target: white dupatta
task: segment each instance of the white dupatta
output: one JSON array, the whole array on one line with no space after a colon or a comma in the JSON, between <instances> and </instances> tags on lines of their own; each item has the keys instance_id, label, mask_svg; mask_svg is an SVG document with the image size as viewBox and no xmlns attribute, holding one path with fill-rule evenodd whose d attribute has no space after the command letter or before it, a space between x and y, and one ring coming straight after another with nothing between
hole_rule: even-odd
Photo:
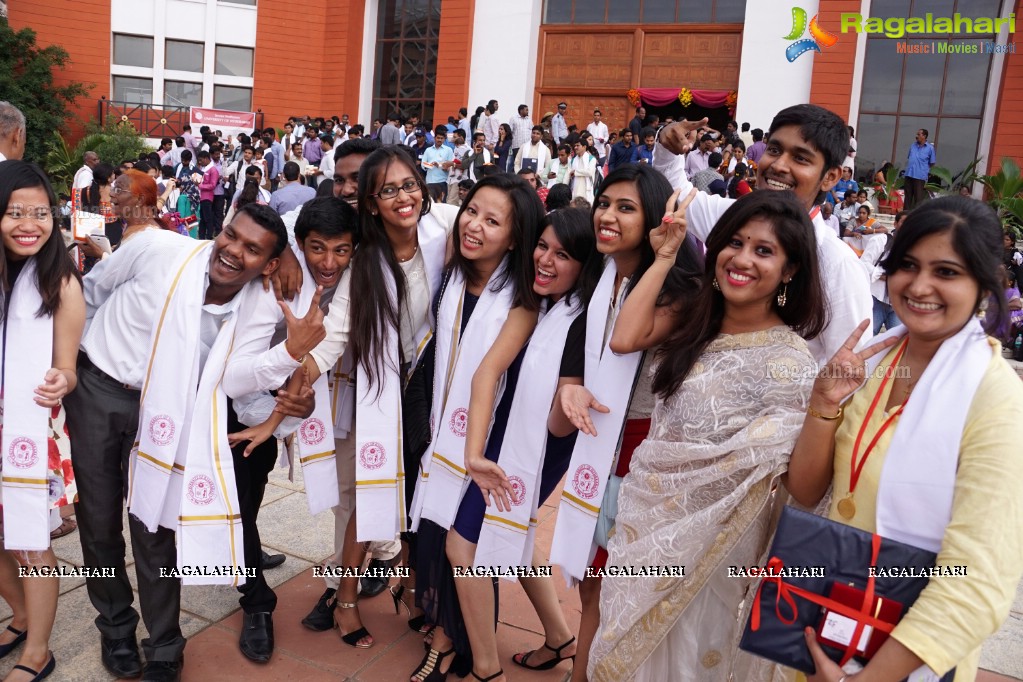
<instances>
[{"instance_id":1,"label":"white dupatta","mask_svg":"<svg viewBox=\"0 0 1023 682\"><path fill-rule=\"evenodd\" d=\"M407 531L402 434L402 391L407 377L401 376L401 351L398 329L386 327L382 341L385 359L377 375L376 385L371 388L365 380L356 383L356 497L358 541L392 541L398 533ZM421 219L418 226L418 238L431 293L438 292L441 283L448 233L446 225L431 213ZM433 334L432 306L428 316L415 333L416 357L408 370L413 371ZM397 307L397 285L387 265L383 263L384 280L392 306Z\"/></svg>"},{"instance_id":2,"label":"white dupatta","mask_svg":"<svg viewBox=\"0 0 1023 682\"><path fill-rule=\"evenodd\" d=\"M561 361L570 327L583 310L582 302L577 299L571 304L564 298L552 306L536 327L523 360L511 408L499 461L512 486L512 509L504 512L492 507L485 513L474 561L475 567L531 566L543 464L548 433L546 422L559 383ZM513 575L502 574L506 579L515 580Z\"/></svg>"},{"instance_id":3,"label":"white dupatta","mask_svg":"<svg viewBox=\"0 0 1023 682\"><path fill-rule=\"evenodd\" d=\"M178 268L152 334L150 356L141 399L138 445L132 452L128 508L151 532L162 526L177 531L178 564L184 584L226 584L236 586L243 582L242 530L232 456L227 437L227 399L220 385L233 344L240 309L260 282L250 282L235 296L236 310L223 322L199 377L200 326L205 289L205 280L213 242L205 242L185 256ZM224 567L210 575L189 570L195 566Z\"/></svg>"},{"instance_id":4,"label":"white dupatta","mask_svg":"<svg viewBox=\"0 0 1023 682\"><path fill-rule=\"evenodd\" d=\"M914 389L914 399L909 400L898 420L883 464L877 492L876 528L879 535L938 553L951 516L953 497L961 443L967 415L979 385L992 359L992 350L979 320L972 318L958 333L944 341L926 368ZM905 336L907 329L900 326L870 341L874 344L887 338ZM866 363L868 377L881 362L885 354L879 354Z\"/></svg>"},{"instance_id":5,"label":"white dupatta","mask_svg":"<svg viewBox=\"0 0 1023 682\"><path fill-rule=\"evenodd\" d=\"M4 339L2 471L4 534L4 548L10 550L45 550L50 547L49 522L48 446L50 409L34 403L34 389L40 385L52 364L53 316L36 316L42 304L42 298L37 285L36 260L33 256L25 265L13 288L10 309L0 322L0 338Z\"/></svg>"},{"instance_id":6,"label":"white dupatta","mask_svg":"<svg viewBox=\"0 0 1023 682\"><path fill-rule=\"evenodd\" d=\"M640 351L617 356L604 340L607 317L599 312L611 308L617 267L610 258L590 302L586 333L584 385L598 401L610 409L607 414L591 411L590 416L597 433L595 437L580 433L576 441L562 494L551 551L550 562L562 566L569 579L581 580L595 551L593 538L601 503L622 437L633 385L644 354Z\"/></svg>"},{"instance_id":7,"label":"white dupatta","mask_svg":"<svg viewBox=\"0 0 1023 682\"><path fill-rule=\"evenodd\" d=\"M513 286L507 285L495 292L490 284L502 274L507 266L506 256L485 287L462 334L461 322L467 283L458 270L453 270L441 301L437 321L436 362L431 423L433 427L433 439L424 462L413 500L412 517L413 530L417 530L422 517L431 520L446 530L451 527L469 480L465 467L464 452L472 378L483 358L498 336L512 306ZM503 389L503 379L496 396L499 402Z\"/></svg>"}]
</instances>

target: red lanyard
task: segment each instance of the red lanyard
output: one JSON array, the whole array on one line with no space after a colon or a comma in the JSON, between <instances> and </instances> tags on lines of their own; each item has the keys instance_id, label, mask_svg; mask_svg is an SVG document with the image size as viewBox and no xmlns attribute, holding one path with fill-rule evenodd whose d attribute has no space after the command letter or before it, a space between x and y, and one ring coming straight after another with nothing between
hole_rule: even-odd
<instances>
[{"instance_id":1,"label":"red lanyard","mask_svg":"<svg viewBox=\"0 0 1023 682\"><path fill-rule=\"evenodd\" d=\"M891 367L886 372L865 416L855 441L850 464L849 495L854 492L865 463L882 435L902 412L908 399L892 414L885 420L868 445L861 459L858 457L865 431L885 389L906 348L908 341L908 337L901 345L894 358Z\"/></svg>"}]
</instances>

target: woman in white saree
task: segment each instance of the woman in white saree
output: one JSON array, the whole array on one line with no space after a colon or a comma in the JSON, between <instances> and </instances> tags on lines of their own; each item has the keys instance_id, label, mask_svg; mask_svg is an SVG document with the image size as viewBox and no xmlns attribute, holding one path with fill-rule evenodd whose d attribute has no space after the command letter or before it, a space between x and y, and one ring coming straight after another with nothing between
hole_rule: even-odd
<instances>
[{"instance_id":1,"label":"woman in white saree","mask_svg":"<svg viewBox=\"0 0 1023 682\"><path fill-rule=\"evenodd\" d=\"M728 567L754 565L765 551L773 523L773 512L783 499L777 488L803 419L816 365L803 339L815 336L824 327L825 315L813 230L805 211L790 193L764 192L747 196L730 207L710 236L702 288L681 325L658 353L653 388L657 396L649 436L637 449L620 492L616 524L608 546L608 566L685 566L685 576L638 578L606 576L601 590L601 623L590 654L589 680L753 680L770 673L750 670L753 658L738 654L743 599L751 581L728 576ZM652 322L653 302L667 268L652 266L626 301L610 342L614 352L626 352ZM685 232L685 209L692 195L650 237L660 263L671 262Z\"/></svg>"}]
</instances>

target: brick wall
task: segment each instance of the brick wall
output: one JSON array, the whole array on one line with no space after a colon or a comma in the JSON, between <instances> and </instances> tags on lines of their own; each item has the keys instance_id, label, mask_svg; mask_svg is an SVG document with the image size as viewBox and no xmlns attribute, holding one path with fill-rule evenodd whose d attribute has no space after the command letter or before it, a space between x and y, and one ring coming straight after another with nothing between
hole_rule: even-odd
<instances>
[{"instance_id":1,"label":"brick wall","mask_svg":"<svg viewBox=\"0 0 1023 682\"><path fill-rule=\"evenodd\" d=\"M8 19L10 26L16 30L31 28L37 33L37 46L59 45L69 53L71 62L65 70L54 71L54 83L61 84L77 81L93 86L88 95L78 99L64 136L72 141L83 135L84 124L97 116L97 100L102 96L109 96L111 47L110 0L20 0L8 4Z\"/></svg>"},{"instance_id":2,"label":"brick wall","mask_svg":"<svg viewBox=\"0 0 1023 682\"><path fill-rule=\"evenodd\" d=\"M836 113L844 120L848 120L851 96L857 37L854 33L840 34L841 24L840 17L841 13L858 13L861 8L860 0L819 0L818 22L821 28L839 36L839 41L833 46L813 55L814 62L811 83L810 103L824 107Z\"/></svg>"},{"instance_id":3,"label":"brick wall","mask_svg":"<svg viewBox=\"0 0 1023 682\"><path fill-rule=\"evenodd\" d=\"M434 124L445 123L448 116L456 115L459 108L467 106L475 8L475 0L443 0L442 4L439 37L439 44L434 113Z\"/></svg>"}]
</instances>

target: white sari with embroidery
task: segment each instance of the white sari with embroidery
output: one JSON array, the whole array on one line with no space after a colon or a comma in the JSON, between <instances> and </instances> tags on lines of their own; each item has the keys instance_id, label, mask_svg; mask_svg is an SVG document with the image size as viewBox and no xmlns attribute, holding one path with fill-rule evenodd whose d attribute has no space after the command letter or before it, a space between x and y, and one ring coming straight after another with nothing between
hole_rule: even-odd
<instances>
[{"instance_id":1,"label":"white sari with embroidery","mask_svg":"<svg viewBox=\"0 0 1023 682\"><path fill-rule=\"evenodd\" d=\"M727 576L728 565L755 566L766 552L777 510L787 496L776 487L801 428L817 367L804 341L788 328L777 327L759 332L720 336L709 344L678 391L655 406L648 438L636 449L619 494L617 521L608 545L608 566L685 566L685 577L604 577L600 601L601 624L591 650L588 673L591 681L657 680L769 680L774 667L737 650L748 607L742 607L751 581Z\"/></svg>"}]
</instances>

